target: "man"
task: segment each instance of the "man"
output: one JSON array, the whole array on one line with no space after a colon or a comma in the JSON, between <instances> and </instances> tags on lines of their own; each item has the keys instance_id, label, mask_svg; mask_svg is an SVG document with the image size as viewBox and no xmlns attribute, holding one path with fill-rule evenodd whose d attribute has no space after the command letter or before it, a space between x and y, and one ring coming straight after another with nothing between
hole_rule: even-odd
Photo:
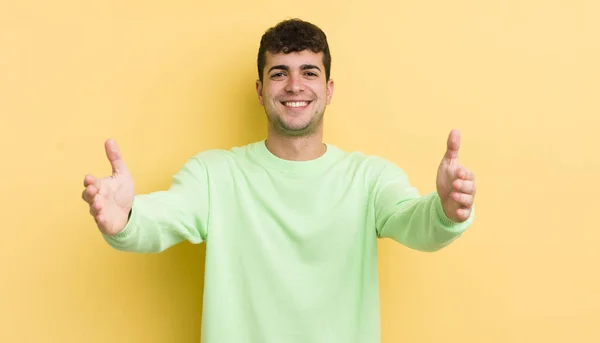
<instances>
[{"instance_id":1,"label":"man","mask_svg":"<svg viewBox=\"0 0 600 343\"><path fill-rule=\"evenodd\" d=\"M345 152L323 141L323 114L332 97L334 84L330 76L331 58L325 34L316 26L300 20L287 20L268 30L262 38L257 60L259 78L256 83L258 98L268 117L268 134L265 140L226 150L204 151L190 158L174 177L169 190L134 196L134 183L115 142L109 139L104 146L114 174L102 179L86 175L83 196L106 242L116 249L139 253L160 252L182 241L207 244L203 309L202 342L362 343L380 342L377 254L376 239L387 237L416 250L435 251L445 247L460 236L473 221L474 174L458 164L459 134L453 130L448 137L447 150L438 169L436 192L421 196L409 183L403 170L384 159L355 152Z\"/></svg>"}]
</instances>

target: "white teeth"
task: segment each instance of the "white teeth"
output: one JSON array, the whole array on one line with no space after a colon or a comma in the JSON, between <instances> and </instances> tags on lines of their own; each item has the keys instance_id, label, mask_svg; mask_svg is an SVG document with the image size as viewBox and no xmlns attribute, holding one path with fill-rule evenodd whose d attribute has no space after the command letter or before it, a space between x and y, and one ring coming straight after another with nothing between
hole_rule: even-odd
<instances>
[{"instance_id":1,"label":"white teeth","mask_svg":"<svg viewBox=\"0 0 600 343\"><path fill-rule=\"evenodd\" d=\"M307 106L308 104L308 102L304 101L302 102L284 102L284 105L290 107L300 107Z\"/></svg>"}]
</instances>

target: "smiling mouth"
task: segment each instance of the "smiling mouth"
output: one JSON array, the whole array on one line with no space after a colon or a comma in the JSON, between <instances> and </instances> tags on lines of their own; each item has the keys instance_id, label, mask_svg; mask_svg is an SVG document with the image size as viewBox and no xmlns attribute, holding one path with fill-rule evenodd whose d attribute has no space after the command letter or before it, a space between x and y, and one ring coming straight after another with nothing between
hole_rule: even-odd
<instances>
[{"instance_id":1,"label":"smiling mouth","mask_svg":"<svg viewBox=\"0 0 600 343\"><path fill-rule=\"evenodd\" d=\"M305 107L309 105L311 101L288 101L284 102L281 102L284 106L292 108L298 108Z\"/></svg>"}]
</instances>

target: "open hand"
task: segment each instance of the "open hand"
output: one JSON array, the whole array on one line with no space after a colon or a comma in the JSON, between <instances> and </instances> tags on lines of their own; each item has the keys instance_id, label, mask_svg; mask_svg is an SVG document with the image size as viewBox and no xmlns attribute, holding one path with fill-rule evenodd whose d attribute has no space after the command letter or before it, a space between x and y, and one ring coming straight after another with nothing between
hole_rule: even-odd
<instances>
[{"instance_id":1,"label":"open hand","mask_svg":"<svg viewBox=\"0 0 600 343\"><path fill-rule=\"evenodd\" d=\"M460 146L460 133L456 130L452 130L449 135L447 142L447 150L438 168L436 186L446 216L455 222L463 222L468 219L471 213L476 191L474 175L470 170L460 165L458 161L458 153Z\"/></svg>"},{"instance_id":2,"label":"open hand","mask_svg":"<svg viewBox=\"0 0 600 343\"><path fill-rule=\"evenodd\" d=\"M132 177L122 158L121 154L117 145L113 140L107 140L105 143L106 154L112 167L112 175L101 179L88 174L84 179L84 185L85 189L82 194L82 198L89 204L91 214L95 220L101 232L110 236L116 235L126 226L134 197L134 186Z\"/></svg>"}]
</instances>

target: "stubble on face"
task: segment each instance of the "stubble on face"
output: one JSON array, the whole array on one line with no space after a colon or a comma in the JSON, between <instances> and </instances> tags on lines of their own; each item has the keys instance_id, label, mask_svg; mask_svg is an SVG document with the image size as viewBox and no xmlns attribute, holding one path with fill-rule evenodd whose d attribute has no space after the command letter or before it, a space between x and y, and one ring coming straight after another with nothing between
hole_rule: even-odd
<instances>
[{"instance_id":1,"label":"stubble on face","mask_svg":"<svg viewBox=\"0 0 600 343\"><path fill-rule=\"evenodd\" d=\"M326 81L325 71L322 62L322 55L306 51L297 53L283 54L274 55L267 52L267 65L265 69L264 80L260 85L259 95L269 123L269 130L279 135L287 137L300 137L312 135L321 129L326 105L330 100L333 83ZM284 102L298 100L310 101L308 105L303 109L287 107ZM274 66L281 66L285 69L270 70ZM289 81L293 74L294 82ZM312 66L317 68L311 68L306 66Z\"/></svg>"},{"instance_id":2,"label":"stubble on face","mask_svg":"<svg viewBox=\"0 0 600 343\"><path fill-rule=\"evenodd\" d=\"M321 127L324 115L324 109L318 110L313 114L308 122L299 125L286 122L283 116L274 111L268 111L265 106L265 110L269 123L269 127L274 131L281 135L291 137L297 137L308 136L314 133Z\"/></svg>"}]
</instances>

